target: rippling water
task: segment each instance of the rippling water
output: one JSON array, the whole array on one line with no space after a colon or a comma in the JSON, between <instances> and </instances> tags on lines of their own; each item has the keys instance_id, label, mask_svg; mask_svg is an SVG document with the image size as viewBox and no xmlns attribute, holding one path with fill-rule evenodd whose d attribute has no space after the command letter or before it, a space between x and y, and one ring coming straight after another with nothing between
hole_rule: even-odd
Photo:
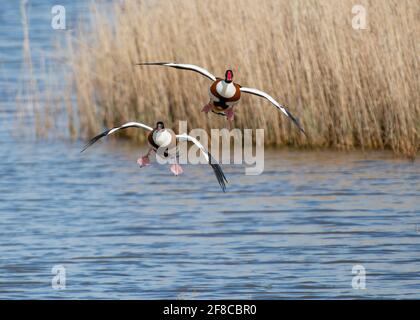
<instances>
[{"instance_id":1,"label":"rippling water","mask_svg":"<svg viewBox=\"0 0 420 320\"><path fill-rule=\"evenodd\" d=\"M227 194L221 193L213 174L207 166L185 166L185 175L173 177L166 166L155 165L140 170L135 161L143 151L127 143L110 141L96 145L83 154L79 152L83 142L37 141L30 137L18 138L13 135L11 122L21 56L21 30L18 4L0 3L0 62L1 79L0 140L0 298L197 298L420 298L420 163L393 158L390 153L266 151L264 173L259 176L245 176L242 166L223 166L229 181ZM30 13L37 33L32 42L35 48L49 48L51 32L43 32L44 23L49 23L51 1L34 1ZM54 290L51 286L53 265L63 265L66 269L66 290ZM366 290L352 289L353 265L363 265L366 271ZM77 13L82 0L70 4Z\"/></svg>"}]
</instances>

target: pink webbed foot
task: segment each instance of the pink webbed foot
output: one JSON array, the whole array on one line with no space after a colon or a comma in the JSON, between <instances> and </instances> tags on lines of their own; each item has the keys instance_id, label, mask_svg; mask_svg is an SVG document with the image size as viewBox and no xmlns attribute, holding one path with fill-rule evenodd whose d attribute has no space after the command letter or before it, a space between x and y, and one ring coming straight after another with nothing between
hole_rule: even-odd
<instances>
[{"instance_id":1,"label":"pink webbed foot","mask_svg":"<svg viewBox=\"0 0 420 320\"><path fill-rule=\"evenodd\" d=\"M225 112L226 116L228 121L232 122L234 118L234 111L232 107L231 109L229 109L226 111Z\"/></svg>"},{"instance_id":2,"label":"pink webbed foot","mask_svg":"<svg viewBox=\"0 0 420 320\"><path fill-rule=\"evenodd\" d=\"M228 121L228 129L231 130L232 130L233 124L234 115L234 111L232 107L231 109L227 110L225 113L226 116Z\"/></svg>"},{"instance_id":3,"label":"pink webbed foot","mask_svg":"<svg viewBox=\"0 0 420 320\"><path fill-rule=\"evenodd\" d=\"M178 164L174 164L170 166L170 169L173 174L177 176L178 176L178 175L183 173L183 171L182 167Z\"/></svg>"},{"instance_id":4,"label":"pink webbed foot","mask_svg":"<svg viewBox=\"0 0 420 320\"><path fill-rule=\"evenodd\" d=\"M144 156L140 158L137 161L138 165L139 163L140 168L150 165L150 160L148 156Z\"/></svg>"},{"instance_id":5,"label":"pink webbed foot","mask_svg":"<svg viewBox=\"0 0 420 320\"><path fill-rule=\"evenodd\" d=\"M208 113L212 110L213 106L212 102L211 101L205 105L202 110L202 112Z\"/></svg>"}]
</instances>

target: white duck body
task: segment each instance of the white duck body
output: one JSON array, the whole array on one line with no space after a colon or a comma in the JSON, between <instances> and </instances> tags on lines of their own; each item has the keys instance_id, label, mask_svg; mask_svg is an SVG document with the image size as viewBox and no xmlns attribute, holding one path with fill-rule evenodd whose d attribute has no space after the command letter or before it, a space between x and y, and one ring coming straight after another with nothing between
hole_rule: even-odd
<instances>
[{"instance_id":1,"label":"white duck body","mask_svg":"<svg viewBox=\"0 0 420 320\"><path fill-rule=\"evenodd\" d=\"M153 139L156 144L160 147L168 147L173 141L173 136L168 130L164 129L156 131L153 134Z\"/></svg>"},{"instance_id":2,"label":"white duck body","mask_svg":"<svg viewBox=\"0 0 420 320\"><path fill-rule=\"evenodd\" d=\"M223 112L232 107L239 102L241 95L240 86L232 82L227 82L222 79L217 79L211 86L209 89L209 93L210 99L213 105L212 110L214 112L219 113Z\"/></svg>"},{"instance_id":3,"label":"white duck body","mask_svg":"<svg viewBox=\"0 0 420 320\"><path fill-rule=\"evenodd\" d=\"M217 93L218 93L223 97L227 99L231 98L235 95L236 91L237 90L235 86L232 82L228 83L223 80L217 83L216 88Z\"/></svg>"}]
</instances>

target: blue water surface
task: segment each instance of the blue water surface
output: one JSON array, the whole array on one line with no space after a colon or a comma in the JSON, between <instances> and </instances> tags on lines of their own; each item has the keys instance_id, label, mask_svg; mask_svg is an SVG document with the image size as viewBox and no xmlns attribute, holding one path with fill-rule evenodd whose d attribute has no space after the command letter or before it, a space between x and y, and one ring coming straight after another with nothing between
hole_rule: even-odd
<instances>
[{"instance_id":1,"label":"blue water surface","mask_svg":"<svg viewBox=\"0 0 420 320\"><path fill-rule=\"evenodd\" d=\"M279 299L298 298L317 299L346 298L420 298L420 162L394 158L389 152L310 152L281 150L265 152L265 172L258 176L245 176L243 166L227 165L223 166L229 181L227 194L221 193L211 169L206 166L186 165L184 176L173 177L167 167L156 164L140 170L135 161L145 150L124 142L109 141L96 145L86 153L79 154L83 142L63 139L38 139L32 134L21 136L15 124L16 98L25 75L22 46L23 34L19 1L1 1L0 9L0 299L94 298L141 299L164 298L178 299L231 298ZM37 0L28 2L30 42L35 76L42 79L41 56L49 64L55 49L54 43L87 19L87 1L59 0L66 7L68 31L58 31L51 28L51 8L57 1ZM366 273L366 290L352 288L353 267L357 265L363 266ZM52 285L53 278L52 267L64 265L66 278L65 289L59 290Z\"/></svg>"}]
</instances>

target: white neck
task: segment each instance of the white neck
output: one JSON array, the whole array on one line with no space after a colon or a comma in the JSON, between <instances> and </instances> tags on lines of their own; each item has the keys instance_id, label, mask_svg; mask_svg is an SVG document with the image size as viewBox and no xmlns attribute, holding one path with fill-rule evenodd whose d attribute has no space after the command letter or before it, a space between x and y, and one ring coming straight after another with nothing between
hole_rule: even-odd
<instances>
[{"instance_id":1,"label":"white neck","mask_svg":"<svg viewBox=\"0 0 420 320\"><path fill-rule=\"evenodd\" d=\"M154 133L153 138L153 139L157 145L161 147L165 147L170 145L172 141L172 136L170 132L168 130L164 129L165 130L161 130Z\"/></svg>"},{"instance_id":2,"label":"white neck","mask_svg":"<svg viewBox=\"0 0 420 320\"><path fill-rule=\"evenodd\" d=\"M236 88L233 83L233 82L228 83L224 80L223 80L219 82L216 87L217 92L222 96L226 98L231 98L236 92Z\"/></svg>"}]
</instances>

